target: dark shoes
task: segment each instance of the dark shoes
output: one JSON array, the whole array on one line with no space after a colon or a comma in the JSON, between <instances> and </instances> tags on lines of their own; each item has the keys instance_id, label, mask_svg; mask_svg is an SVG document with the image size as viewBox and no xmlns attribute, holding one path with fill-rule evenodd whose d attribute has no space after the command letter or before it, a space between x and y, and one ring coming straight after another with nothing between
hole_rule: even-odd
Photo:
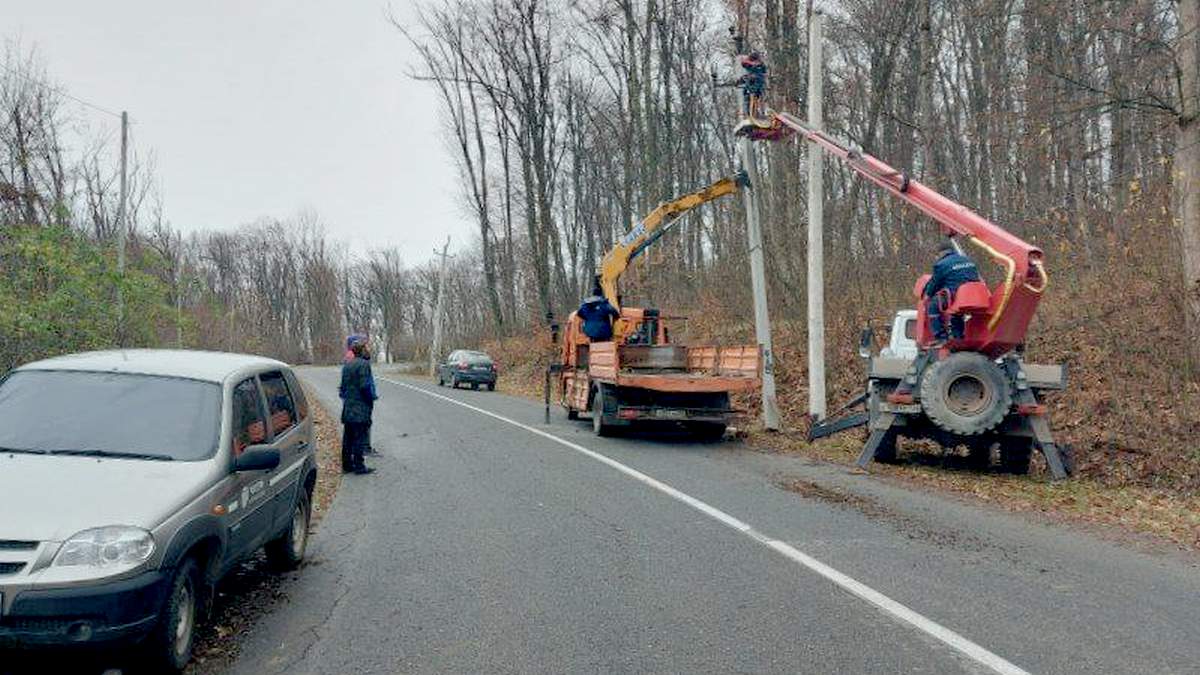
<instances>
[{"instance_id":1,"label":"dark shoes","mask_svg":"<svg viewBox=\"0 0 1200 675\"><path fill-rule=\"evenodd\" d=\"M361 466L354 469L352 473L356 475L367 475L373 473L376 469L369 467L365 466Z\"/></svg>"}]
</instances>

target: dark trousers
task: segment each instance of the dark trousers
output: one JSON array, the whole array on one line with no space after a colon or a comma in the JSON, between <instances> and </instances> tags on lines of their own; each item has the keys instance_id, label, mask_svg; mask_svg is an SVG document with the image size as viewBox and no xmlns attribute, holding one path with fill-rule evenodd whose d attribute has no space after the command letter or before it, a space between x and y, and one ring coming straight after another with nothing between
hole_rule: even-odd
<instances>
[{"instance_id":1,"label":"dark trousers","mask_svg":"<svg viewBox=\"0 0 1200 675\"><path fill-rule=\"evenodd\" d=\"M930 298L927 307L927 312L933 334L936 340L943 341L951 338L959 339L963 337L965 329L965 321L962 316L952 315L949 319L949 327L942 314L939 300L946 296L936 295ZM952 301L953 295L951 293L946 300L947 307Z\"/></svg>"},{"instance_id":2,"label":"dark trousers","mask_svg":"<svg viewBox=\"0 0 1200 675\"><path fill-rule=\"evenodd\" d=\"M341 461L343 470L350 471L364 466L363 455L369 444L370 422L364 423L344 423L343 428Z\"/></svg>"}]
</instances>

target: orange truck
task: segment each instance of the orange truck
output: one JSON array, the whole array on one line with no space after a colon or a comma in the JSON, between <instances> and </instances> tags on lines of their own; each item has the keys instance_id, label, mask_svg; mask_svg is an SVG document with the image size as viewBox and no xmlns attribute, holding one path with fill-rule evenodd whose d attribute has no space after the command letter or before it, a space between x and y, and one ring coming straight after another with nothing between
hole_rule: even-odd
<instances>
[{"instance_id":1,"label":"orange truck","mask_svg":"<svg viewBox=\"0 0 1200 675\"><path fill-rule=\"evenodd\" d=\"M604 437L616 428L647 420L681 424L697 437L712 439L722 437L728 425L742 414L732 406L731 394L758 390L761 386L761 358L757 344L727 346L675 344L671 339L671 323L680 319L661 315L657 309L621 307L617 281L631 262L670 229L680 215L703 204L738 191L746 182L742 173L659 206L614 245L601 264L600 285L606 298L619 312L611 340L593 342L583 331L583 321L574 311L567 320L561 347L560 364L554 369L559 379L559 399L571 420L590 415L595 433Z\"/></svg>"}]
</instances>

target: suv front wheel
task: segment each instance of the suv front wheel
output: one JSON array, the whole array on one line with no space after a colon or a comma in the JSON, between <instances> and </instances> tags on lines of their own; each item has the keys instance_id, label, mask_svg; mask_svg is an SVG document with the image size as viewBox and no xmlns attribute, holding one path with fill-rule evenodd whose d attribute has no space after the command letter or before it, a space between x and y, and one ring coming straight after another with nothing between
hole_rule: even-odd
<instances>
[{"instance_id":1,"label":"suv front wheel","mask_svg":"<svg viewBox=\"0 0 1200 675\"><path fill-rule=\"evenodd\" d=\"M266 544L265 551L268 561L274 568L287 570L294 569L300 565L303 560L306 550L311 513L310 498L306 490L301 490L300 495L293 509L290 523L288 529L278 538Z\"/></svg>"},{"instance_id":2,"label":"suv front wheel","mask_svg":"<svg viewBox=\"0 0 1200 675\"><path fill-rule=\"evenodd\" d=\"M164 608L159 621L145 643L145 655L152 672L178 673L182 671L191 659L199 610L200 594L200 571L194 559L188 558L179 565L172 578Z\"/></svg>"}]
</instances>

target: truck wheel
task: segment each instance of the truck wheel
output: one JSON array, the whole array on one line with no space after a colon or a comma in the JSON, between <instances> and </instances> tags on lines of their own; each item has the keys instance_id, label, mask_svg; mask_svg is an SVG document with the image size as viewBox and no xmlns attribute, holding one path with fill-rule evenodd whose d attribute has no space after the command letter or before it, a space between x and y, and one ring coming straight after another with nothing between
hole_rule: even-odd
<instances>
[{"instance_id":1,"label":"truck wheel","mask_svg":"<svg viewBox=\"0 0 1200 675\"><path fill-rule=\"evenodd\" d=\"M309 495L306 490L301 490L299 498L295 504L287 530L278 538L266 544L265 551L268 563L277 570L291 570L297 568L303 561L307 545L311 512Z\"/></svg>"},{"instance_id":2,"label":"truck wheel","mask_svg":"<svg viewBox=\"0 0 1200 675\"><path fill-rule=\"evenodd\" d=\"M598 388L593 397L592 414L593 430L596 436L604 437L612 435L613 425L607 424L604 418L604 412L606 401L606 396L604 392L604 387Z\"/></svg>"},{"instance_id":3,"label":"truck wheel","mask_svg":"<svg viewBox=\"0 0 1200 675\"><path fill-rule=\"evenodd\" d=\"M884 437L876 449L874 457L874 461L886 464L894 464L898 463L897 450L898 433L894 430L890 430L885 433Z\"/></svg>"},{"instance_id":4,"label":"truck wheel","mask_svg":"<svg viewBox=\"0 0 1200 675\"><path fill-rule=\"evenodd\" d=\"M975 470L985 471L990 467L991 461L991 450L994 443L994 439L988 438L986 439L977 439L967 444L968 452L967 462L969 467Z\"/></svg>"},{"instance_id":5,"label":"truck wheel","mask_svg":"<svg viewBox=\"0 0 1200 675\"><path fill-rule=\"evenodd\" d=\"M689 431L697 440L704 441L714 442L722 440L726 431L727 425L723 423L705 422L699 422L691 424Z\"/></svg>"},{"instance_id":6,"label":"truck wheel","mask_svg":"<svg viewBox=\"0 0 1200 675\"><path fill-rule=\"evenodd\" d=\"M200 616L200 571L194 559L188 558L177 567L168 588L168 595L157 624L143 644L143 653L145 664L151 672L177 673L183 671L191 659L197 621Z\"/></svg>"},{"instance_id":7,"label":"truck wheel","mask_svg":"<svg viewBox=\"0 0 1200 675\"><path fill-rule=\"evenodd\" d=\"M1003 371L984 355L972 352L956 352L945 359L934 362L926 370L920 385L921 405L926 415L940 428L954 434L972 436L988 432L997 427L1008 414L1012 403L1011 389Z\"/></svg>"},{"instance_id":8,"label":"truck wheel","mask_svg":"<svg viewBox=\"0 0 1200 675\"><path fill-rule=\"evenodd\" d=\"M1003 472L1018 475L1025 475L1029 472L1033 443L1032 439L1021 437L1010 437L1000 439L1000 467Z\"/></svg>"},{"instance_id":9,"label":"truck wheel","mask_svg":"<svg viewBox=\"0 0 1200 675\"><path fill-rule=\"evenodd\" d=\"M487 385L487 390L490 391L494 392L496 388L496 382L489 382Z\"/></svg>"}]
</instances>

